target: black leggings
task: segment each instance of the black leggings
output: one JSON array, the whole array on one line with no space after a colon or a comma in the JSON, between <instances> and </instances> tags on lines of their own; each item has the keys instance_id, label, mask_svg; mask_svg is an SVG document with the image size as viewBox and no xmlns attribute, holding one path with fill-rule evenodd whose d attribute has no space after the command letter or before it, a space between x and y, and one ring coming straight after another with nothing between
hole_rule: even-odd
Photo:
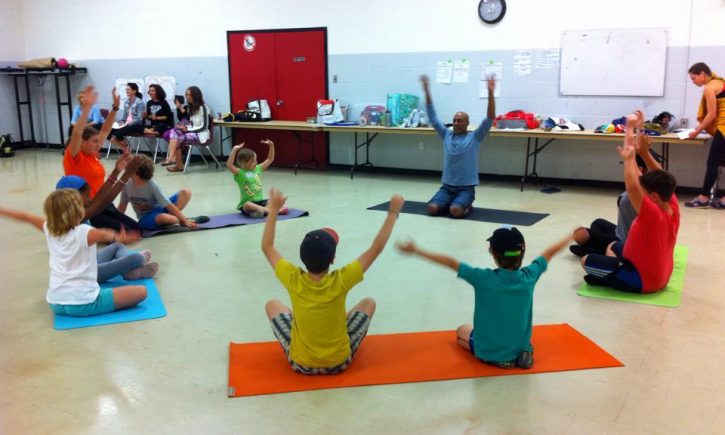
<instances>
[{"instance_id":1,"label":"black leggings","mask_svg":"<svg viewBox=\"0 0 725 435\"><path fill-rule=\"evenodd\" d=\"M613 242L619 240L616 235L616 225L604 219L597 219L592 222L590 228L588 229L589 235L589 239L583 246L593 253L604 254L606 253L606 248Z\"/></svg>"},{"instance_id":2,"label":"black leggings","mask_svg":"<svg viewBox=\"0 0 725 435\"><path fill-rule=\"evenodd\" d=\"M109 204L105 209L95 216L90 219L91 225L97 228L105 228L112 229L116 231L120 231L122 226L127 230L134 230L139 231L140 227L136 221L119 211L113 204Z\"/></svg>"},{"instance_id":3,"label":"black leggings","mask_svg":"<svg viewBox=\"0 0 725 435\"><path fill-rule=\"evenodd\" d=\"M719 129L712 140L710 147L707 163L707 169L704 180L701 194L709 197L712 189L718 177L718 172L719 166L725 162L725 138ZM723 190L719 189L716 193L717 197L723 196Z\"/></svg>"},{"instance_id":4,"label":"black leggings","mask_svg":"<svg viewBox=\"0 0 725 435\"><path fill-rule=\"evenodd\" d=\"M130 135L138 135L143 134L144 128L144 124L133 124L131 125L127 125L122 127L118 129L112 129L110 136L115 138L120 141L124 140L125 136Z\"/></svg>"}]
</instances>

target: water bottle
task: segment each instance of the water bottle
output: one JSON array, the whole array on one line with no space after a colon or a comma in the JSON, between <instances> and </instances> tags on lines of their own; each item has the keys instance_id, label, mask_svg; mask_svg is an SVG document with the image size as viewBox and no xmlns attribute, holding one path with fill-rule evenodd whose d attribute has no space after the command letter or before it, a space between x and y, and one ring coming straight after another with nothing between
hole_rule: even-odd
<instances>
[{"instance_id":1,"label":"water bottle","mask_svg":"<svg viewBox=\"0 0 725 435\"><path fill-rule=\"evenodd\" d=\"M386 127L390 127L391 125L391 115L389 111L390 110L386 110L384 116L383 114L384 118L383 125Z\"/></svg>"}]
</instances>

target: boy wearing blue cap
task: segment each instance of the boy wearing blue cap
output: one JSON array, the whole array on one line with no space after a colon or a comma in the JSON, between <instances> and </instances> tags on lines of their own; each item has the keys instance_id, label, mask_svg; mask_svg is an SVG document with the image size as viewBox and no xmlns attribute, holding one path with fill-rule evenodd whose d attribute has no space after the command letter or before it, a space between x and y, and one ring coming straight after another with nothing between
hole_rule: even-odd
<instances>
[{"instance_id":1,"label":"boy wearing blue cap","mask_svg":"<svg viewBox=\"0 0 725 435\"><path fill-rule=\"evenodd\" d=\"M425 251L419 248L411 241L395 244L402 253L417 255L457 271L458 277L463 279L474 287L475 300L473 325L468 324L459 326L457 330L457 341L460 346L471 352L481 361L502 368L530 368L533 363L533 348L531 344L533 293L535 284L546 269L551 258L568 244L572 237L567 237L548 248L528 266L521 268L522 261L525 253L525 243L523 235L515 228L498 228L488 240L490 244L489 250L498 268L494 269L475 268L448 256Z\"/></svg>"},{"instance_id":2,"label":"boy wearing blue cap","mask_svg":"<svg viewBox=\"0 0 725 435\"><path fill-rule=\"evenodd\" d=\"M292 310L276 299L267 302L266 311L274 333L281 345L293 370L299 373L310 375L339 373L347 368L367 332L369 324L375 310L375 300L366 297L346 313L345 304L347 293L363 279L363 275L385 247L404 201L400 195L393 195L387 217L370 247L355 260L337 270L330 272L339 238L333 229L326 228L308 232L300 247L300 257L307 270L297 267L282 257L274 245L276 219L287 198L278 189L271 189L268 207L269 212L262 239L262 249L277 277L289 293Z\"/></svg>"}]
</instances>

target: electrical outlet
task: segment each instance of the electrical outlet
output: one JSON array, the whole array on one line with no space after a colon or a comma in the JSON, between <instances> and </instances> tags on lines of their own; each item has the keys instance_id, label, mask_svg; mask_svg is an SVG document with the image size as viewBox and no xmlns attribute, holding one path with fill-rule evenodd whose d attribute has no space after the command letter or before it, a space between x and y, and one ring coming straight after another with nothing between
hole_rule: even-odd
<instances>
[{"instance_id":1,"label":"electrical outlet","mask_svg":"<svg viewBox=\"0 0 725 435\"><path fill-rule=\"evenodd\" d=\"M681 118L680 121L680 128L687 128L688 124L688 118Z\"/></svg>"},{"instance_id":2,"label":"electrical outlet","mask_svg":"<svg viewBox=\"0 0 725 435\"><path fill-rule=\"evenodd\" d=\"M338 83L338 77L337 75L333 75L333 83Z\"/></svg>"},{"instance_id":3,"label":"electrical outlet","mask_svg":"<svg viewBox=\"0 0 725 435\"><path fill-rule=\"evenodd\" d=\"M424 142L420 141L419 143L418 141L418 147L420 151L424 150Z\"/></svg>"}]
</instances>

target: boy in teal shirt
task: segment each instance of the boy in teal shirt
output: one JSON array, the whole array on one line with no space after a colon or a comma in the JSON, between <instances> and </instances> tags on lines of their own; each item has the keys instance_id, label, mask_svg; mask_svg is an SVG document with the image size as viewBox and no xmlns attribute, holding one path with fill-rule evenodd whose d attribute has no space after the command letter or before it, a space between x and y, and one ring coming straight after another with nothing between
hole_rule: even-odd
<instances>
[{"instance_id":1,"label":"boy in teal shirt","mask_svg":"<svg viewBox=\"0 0 725 435\"><path fill-rule=\"evenodd\" d=\"M397 245L398 249L407 254L416 254L457 271L459 277L474 286L475 300L473 325L468 324L459 326L457 330L457 341L460 346L470 351L479 359L489 364L504 368L530 368L533 363L533 349L531 342L533 293L535 284L546 269L551 257L565 247L572 238L568 237L548 248L528 266L521 268L522 261L525 253L525 242L522 234L515 228L498 228L488 240L490 244L489 250L498 268L490 269L475 268L451 257L422 250L411 241Z\"/></svg>"},{"instance_id":2,"label":"boy in teal shirt","mask_svg":"<svg viewBox=\"0 0 725 435\"><path fill-rule=\"evenodd\" d=\"M275 150L273 141L267 139L260 142L269 145L268 158L260 164L257 164L257 155L252 149L244 148L244 142L233 147L227 162L227 168L231 171L240 191L240 200L237 207L242 213L253 218L261 218L268 214L267 201L263 197L263 189L261 179L262 172L268 168L274 160ZM287 207L279 210L279 214L286 214L288 211Z\"/></svg>"}]
</instances>

